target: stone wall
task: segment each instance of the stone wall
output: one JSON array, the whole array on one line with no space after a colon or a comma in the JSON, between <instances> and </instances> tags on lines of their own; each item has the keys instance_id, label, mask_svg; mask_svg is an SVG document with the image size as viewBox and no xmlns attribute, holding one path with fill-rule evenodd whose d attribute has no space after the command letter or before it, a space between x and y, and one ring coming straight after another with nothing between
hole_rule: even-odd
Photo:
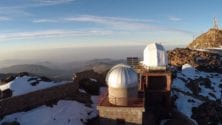
<instances>
[{"instance_id":1,"label":"stone wall","mask_svg":"<svg viewBox=\"0 0 222 125\"><path fill-rule=\"evenodd\" d=\"M72 83L68 83L61 85L45 89L40 90L23 95L6 98L7 99L0 100L0 117L1 117L8 114L14 113L19 111L23 111L29 109L45 104L47 102L48 102L61 99L73 94L73 93L77 91L78 87L78 83L76 82L70 82Z\"/></svg>"},{"instance_id":2,"label":"stone wall","mask_svg":"<svg viewBox=\"0 0 222 125\"><path fill-rule=\"evenodd\" d=\"M115 125L119 124L134 125L142 125L143 121L143 116L144 108L142 107L108 107L98 106L97 108L99 111L100 121L100 125Z\"/></svg>"}]
</instances>

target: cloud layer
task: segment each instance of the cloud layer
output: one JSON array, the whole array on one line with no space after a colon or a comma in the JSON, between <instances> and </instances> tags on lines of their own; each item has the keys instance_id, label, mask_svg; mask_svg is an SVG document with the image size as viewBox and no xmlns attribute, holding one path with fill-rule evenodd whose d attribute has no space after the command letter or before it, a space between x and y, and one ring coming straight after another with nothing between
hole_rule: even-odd
<instances>
[{"instance_id":1,"label":"cloud layer","mask_svg":"<svg viewBox=\"0 0 222 125\"><path fill-rule=\"evenodd\" d=\"M0 7L0 16L6 16L7 18L11 17L15 17L28 16L32 15L32 13L30 13L28 9L32 8L36 8L44 6L52 6L61 4L65 4L70 3L75 1L73 0L19 0L15 2L10 1L12 2L7 1L5 4L1 4Z\"/></svg>"},{"instance_id":2,"label":"cloud layer","mask_svg":"<svg viewBox=\"0 0 222 125\"><path fill-rule=\"evenodd\" d=\"M112 30L117 30L136 31L140 30L157 31L163 31L178 32L188 34L193 34L192 32L177 28L166 27L155 25L155 23L159 21L152 19L137 19L131 18L113 17L102 16L88 15L81 15L79 16L67 17L56 19L36 19L32 21L35 23L53 23L57 22L57 23L61 22L65 23L63 22L84 23L90 23L99 25L102 27ZM182 19L174 17L170 17L169 19L173 21L181 21Z\"/></svg>"},{"instance_id":3,"label":"cloud layer","mask_svg":"<svg viewBox=\"0 0 222 125\"><path fill-rule=\"evenodd\" d=\"M173 16L169 16L168 19L171 21L182 21L182 19L178 17Z\"/></svg>"},{"instance_id":4,"label":"cloud layer","mask_svg":"<svg viewBox=\"0 0 222 125\"><path fill-rule=\"evenodd\" d=\"M0 21L6 21L10 20L10 18L5 16L0 16Z\"/></svg>"},{"instance_id":5,"label":"cloud layer","mask_svg":"<svg viewBox=\"0 0 222 125\"><path fill-rule=\"evenodd\" d=\"M55 29L47 29L39 31L39 30L35 31L21 32L14 32L2 34L0 34L0 41L19 39L28 39L56 37L73 36L96 36L111 35L123 33L127 34L128 33L136 33L141 32L139 33L150 32L172 32L181 34L190 35L192 36L192 32L181 29L169 27L165 27L156 25L154 24L159 21L157 21L153 19L140 19L134 18L112 17L104 16L86 15L81 15L77 16L64 17L54 18L42 18L30 20L30 22L35 23L33 24L39 25L47 23L49 24L56 23L62 23L56 25L66 25L66 24L79 26L80 22L82 24L91 24L91 25L84 29L72 30L63 28ZM3 20L9 20L9 18L5 17L0 17L0 21ZM172 18L173 21L178 21L180 20L176 18ZM62 3L62 0L58 1ZM67 2L71 0L65 0Z\"/></svg>"},{"instance_id":6,"label":"cloud layer","mask_svg":"<svg viewBox=\"0 0 222 125\"><path fill-rule=\"evenodd\" d=\"M44 16L29 10L36 10L44 8L44 9L48 9L51 7L62 7L59 5L65 5L77 1L73 0L25 0L23 1L19 1L15 3L0 5L0 22L11 22L15 21L16 24L20 25L20 23L23 23L21 27L16 27L15 30L10 28L11 32L0 32L0 42L12 40L14 41L19 40L46 38L71 37L70 38L80 37L85 38L85 36L90 37L92 36L100 39L100 36L108 36L107 39L117 39L116 35L125 40L132 40L128 38L135 34L139 35L132 39L136 39L136 37L141 37L145 38L147 33L154 34L164 34L169 32L173 34L188 35L192 36L193 32L182 29L175 27L171 27L160 25L162 20L158 19L150 18L141 18L118 16L107 16L84 14L66 14L62 15L52 14L55 16L45 15ZM182 21L182 19L174 16L164 17L167 21ZM21 20L24 22L19 22Z\"/></svg>"},{"instance_id":7,"label":"cloud layer","mask_svg":"<svg viewBox=\"0 0 222 125\"><path fill-rule=\"evenodd\" d=\"M18 32L10 33L0 34L0 41L12 40L21 39L29 39L44 38L48 38L57 37L55 38L61 37L78 36L101 36L108 35L112 33L111 31L97 30L42 30L44 31L40 31L24 32Z\"/></svg>"}]
</instances>

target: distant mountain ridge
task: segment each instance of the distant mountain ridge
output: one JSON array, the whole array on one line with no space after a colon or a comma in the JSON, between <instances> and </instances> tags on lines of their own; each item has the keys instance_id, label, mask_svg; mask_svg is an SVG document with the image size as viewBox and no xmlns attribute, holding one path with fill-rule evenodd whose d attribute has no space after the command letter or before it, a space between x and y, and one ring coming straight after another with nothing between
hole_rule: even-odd
<instances>
[{"instance_id":1,"label":"distant mountain ridge","mask_svg":"<svg viewBox=\"0 0 222 125\"><path fill-rule=\"evenodd\" d=\"M45 71L53 70L49 68L41 65L29 64L21 64L19 65L15 65L5 68L0 69L0 72L4 73L19 72L24 72L24 70L28 72L28 71L33 72L41 72L41 70L47 70Z\"/></svg>"},{"instance_id":2,"label":"distant mountain ridge","mask_svg":"<svg viewBox=\"0 0 222 125\"><path fill-rule=\"evenodd\" d=\"M62 71L63 72L62 70L54 69L49 68L41 65L29 64L23 64L19 65L14 65L9 67L3 68L0 69L0 73L5 73L3 74L12 73L27 72L38 75L43 76L47 76L51 78L55 78L55 75L56 77L59 73L60 75Z\"/></svg>"},{"instance_id":3,"label":"distant mountain ridge","mask_svg":"<svg viewBox=\"0 0 222 125\"><path fill-rule=\"evenodd\" d=\"M54 80L71 80L72 78L73 73L81 72L82 71L86 70L90 70L92 69L97 72L100 73L105 71L112 67L114 65L120 63L125 63L126 61L122 59L118 60L114 60L105 58L106 59L96 59L85 61L79 61L60 64L56 64L49 62L45 62L37 64L23 64L13 65L8 67L2 68L0 68L0 75L1 77L1 73L6 74L10 73L29 72L29 73L38 75L42 76L46 76Z\"/></svg>"}]
</instances>

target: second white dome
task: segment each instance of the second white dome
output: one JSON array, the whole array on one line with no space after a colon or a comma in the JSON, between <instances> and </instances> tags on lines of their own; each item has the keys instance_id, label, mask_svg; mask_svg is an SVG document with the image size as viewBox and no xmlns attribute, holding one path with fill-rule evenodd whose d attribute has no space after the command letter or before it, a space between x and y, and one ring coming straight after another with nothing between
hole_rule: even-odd
<instances>
[{"instance_id":1,"label":"second white dome","mask_svg":"<svg viewBox=\"0 0 222 125\"><path fill-rule=\"evenodd\" d=\"M154 43L147 45L147 46L144 50L144 58L143 63L144 65L150 67L148 66L152 67L161 66L166 66L168 63L167 54L164 47L160 44L156 43Z\"/></svg>"}]
</instances>

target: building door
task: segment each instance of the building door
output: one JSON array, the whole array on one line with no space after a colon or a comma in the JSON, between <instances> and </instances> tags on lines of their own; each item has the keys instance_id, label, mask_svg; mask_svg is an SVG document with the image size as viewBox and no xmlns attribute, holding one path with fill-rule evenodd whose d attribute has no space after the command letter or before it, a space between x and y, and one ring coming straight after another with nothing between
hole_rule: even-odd
<instances>
[{"instance_id":1,"label":"building door","mask_svg":"<svg viewBox=\"0 0 222 125\"><path fill-rule=\"evenodd\" d=\"M117 119L117 125L125 125L126 124L124 119Z\"/></svg>"},{"instance_id":2,"label":"building door","mask_svg":"<svg viewBox=\"0 0 222 125\"><path fill-rule=\"evenodd\" d=\"M146 86L145 91L145 100L146 108L155 109L160 109L158 108L164 107L165 102L166 102L164 93L166 89L167 85L167 80L165 76L148 76L148 78L145 88Z\"/></svg>"}]
</instances>

